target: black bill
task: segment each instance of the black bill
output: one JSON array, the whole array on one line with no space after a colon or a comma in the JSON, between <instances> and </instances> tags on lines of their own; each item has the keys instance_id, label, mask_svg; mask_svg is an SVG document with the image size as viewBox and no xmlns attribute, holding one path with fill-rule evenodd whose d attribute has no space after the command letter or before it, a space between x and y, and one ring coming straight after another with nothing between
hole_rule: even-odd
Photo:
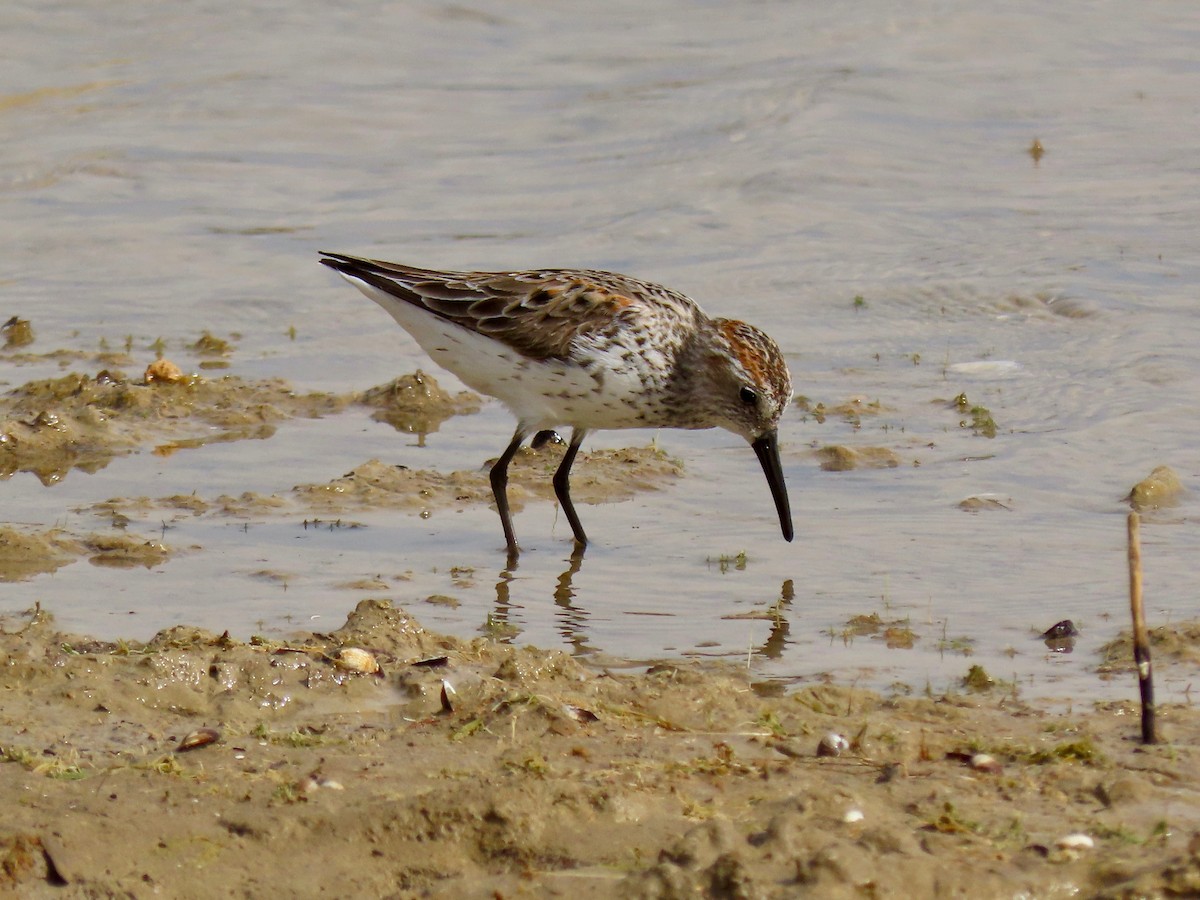
<instances>
[{"instance_id":1,"label":"black bill","mask_svg":"<svg viewBox=\"0 0 1200 900\"><path fill-rule=\"evenodd\" d=\"M794 534L789 502L779 456L777 432L771 431L761 436L751 444L761 464L769 485L778 513L783 536L789 542L793 540Z\"/></svg>"}]
</instances>

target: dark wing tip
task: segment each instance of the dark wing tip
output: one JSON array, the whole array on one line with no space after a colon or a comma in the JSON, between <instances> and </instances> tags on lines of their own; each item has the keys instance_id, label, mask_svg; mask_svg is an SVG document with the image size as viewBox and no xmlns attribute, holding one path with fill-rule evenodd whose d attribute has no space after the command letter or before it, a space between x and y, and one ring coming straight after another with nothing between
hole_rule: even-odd
<instances>
[{"instance_id":1,"label":"dark wing tip","mask_svg":"<svg viewBox=\"0 0 1200 900\"><path fill-rule=\"evenodd\" d=\"M371 282L372 276L376 276L386 279L387 271L384 267L374 260L338 253L318 251L322 254L319 262L344 275ZM387 290L386 285L376 284L381 287Z\"/></svg>"},{"instance_id":2,"label":"dark wing tip","mask_svg":"<svg viewBox=\"0 0 1200 900\"><path fill-rule=\"evenodd\" d=\"M360 258L344 254L325 251L318 251L321 257L318 261L323 264L339 270L344 271L347 267L355 265L361 265L367 261Z\"/></svg>"}]
</instances>

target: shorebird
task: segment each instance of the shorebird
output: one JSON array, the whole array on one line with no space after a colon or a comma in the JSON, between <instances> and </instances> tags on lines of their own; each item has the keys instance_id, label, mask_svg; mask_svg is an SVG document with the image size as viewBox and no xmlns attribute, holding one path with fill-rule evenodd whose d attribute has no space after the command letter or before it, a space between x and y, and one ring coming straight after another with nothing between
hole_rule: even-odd
<instances>
[{"instance_id":1,"label":"shorebird","mask_svg":"<svg viewBox=\"0 0 1200 900\"><path fill-rule=\"evenodd\" d=\"M792 518L779 456L777 427L792 395L790 374L777 344L761 330L738 320L708 317L691 298L663 286L612 272L560 269L507 272L455 272L431 270L324 251L320 262L334 269L394 318L434 361L476 391L500 399L518 420L512 439L490 470L490 481L510 557L519 552L507 498L507 468L526 437L556 427L571 426L571 438L552 483L580 550L588 541L570 497L569 473L585 436L592 430L656 427L695 429L722 427L748 440L765 473L785 540L793 540Z\"/></svg>"}]
</instances>

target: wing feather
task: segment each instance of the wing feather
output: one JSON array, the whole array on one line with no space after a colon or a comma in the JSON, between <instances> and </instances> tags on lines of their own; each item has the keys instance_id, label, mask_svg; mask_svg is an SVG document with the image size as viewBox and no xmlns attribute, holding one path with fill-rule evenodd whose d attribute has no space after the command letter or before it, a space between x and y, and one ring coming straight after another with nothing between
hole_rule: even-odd
<instances>
[{"instance_id":1,"label":"wing feather","mask_svg":"<svg viewBox=\"0 0 1200 900\"><path fill-rule=\"evenodd\" d=\"M671 325L694 321L699 312L695 303L685 296L661 286L614 273L588 270L542 270L501 273L475 272L444 272L326 252L320 261L342 273L475 332L503 341L529 359L569 359L583 337L593 341L607 333L638 328L641 322L652 319Z\"/></svg>"}]
</instances>

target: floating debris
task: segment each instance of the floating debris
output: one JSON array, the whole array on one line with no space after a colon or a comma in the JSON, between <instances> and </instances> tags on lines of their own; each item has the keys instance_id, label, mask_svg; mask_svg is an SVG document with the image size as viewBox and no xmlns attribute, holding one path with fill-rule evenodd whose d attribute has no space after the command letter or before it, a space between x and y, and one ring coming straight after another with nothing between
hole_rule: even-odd
<instances>
[{"instance_id":1,"label":"floating debris","mask_svg":"<svg viewBox=\"0 0 1200 900\"><path fill-rule=\"evenodd\" d=\"M13 316L0 327L0 334L3 334L5 340L4 349L12 349L29 345L36 339L30 321Z\"/></svg>"},{"instance_id":2,"label":"floating debris","mask_svg":"<svg viewBox=\"0 0 1200 900\"><path fill-rule=\"evenodd\" d=\"M967 675L963 677L962 682L963 686L969 690L976 692L980 692L989 690L995 686L995 680L981 665L972 665L969 669Z\"/></svg>"},{"instance_id":3,"label":"floating debris","mask_svg":"<svg viewBox=\"0 0 1200 900\"><path fill-rule=\"evenodd\" d=\"M1079 632L1070 619L1059 621L1040 635L1042 639L1047 640L1058 639L1078 636Z\"/></svg>"},{"instance_id":4,"label":"floating debris","mask_svg":"<svg viewBox=\"0 0 1200 900\"><path fill-rule=\"evenodd\" d=\"M958 508L964 511L971 512L975 512L997 510L1007 510L1011 511L1012 507L992 497L982 496L972 496L963 500L958 504Z\"/></svg>"},{"instance_id":5,"label":"floating debris","mask_svg":"<svg viewBox=\"0 0 1200 900\"><path fill-rule=\"evenodd\" d=\"M130 568L141 566L149 569L162 564L170 558L174 551L162 542L154 540L143 540L136 536L125 533L95 533L84 537L83 544L93 565L117 568Z\"/></svg>"},{"instance_id":6,"label":"floating debris","mask_svg":"<svg viewBox=\"0 0 1200 900\"><path fill-rule=\"evenodd\" d=\"M1049 628L1039 636L1044 642L1048 650L1054 653L1072 653L1075 646L1075 639L1079 633L1071 620L1062 620Z\"/></svg>"},{"instance_id":7,"label":"floating debris","mask_svg":"<svg viewBox=\"0 0 1200 900\"><path fill-rule=\"evenodd\" d=\"M369 389L358 395L357 402L376 408L371 418L389 425L399 431L423 436L437 431L443 422L453 416L478 412L483 403L477 395L465 391L454 395L441 388L433 377L418 370L412 374L399 377L388 383Z\"/></svg>"},{"instance_id":8,"label":"floating debris","mask_svg":"<svg viewBox=\"0 0 1200 900\"><path fill-rule=\"evenodd\" d=\"M1149 476L1134 486L1125 499L1134 509L1139 511L1177 505L1184 488L1178 476L1170 466L1161 465L1152 470Z\"/></svg>"},{"instance_id":9,"label":"floating debris","mask_svg":"<svg viewBox=\"0 0 1200 900\"><path fill-rule=\"evenodd\" d=\"M200 728L189 733L182 739L177 747L175 752L184 752L196 749L217 742L220 738L220 734L217 730L210 728Z\"/></svg>"},{"instance_id":10,"label":"floating debris","mask_svg":"<svg viewBox=\"0 0 1200 900\"><path fill-rule=\"evenodd\" d=\"M233 348L230 342L214 336L205 330L199 339L191 345L191 349L198 354L210 356L226 356L230 354Z\"/></svg>"},{"instance_id":11,"label":"floating debris","mask_svg":"<svg viewBox=\"0 0 1200 900\"><path fill-rule=\"evenodd\" d=\"M848 471L860 468L895 468L899 466L899 459L893 451L884 447L867 447L851 448L840 445L829 445L820 449L817 453L823 471Z\"/></svg>"}]
</instances>

